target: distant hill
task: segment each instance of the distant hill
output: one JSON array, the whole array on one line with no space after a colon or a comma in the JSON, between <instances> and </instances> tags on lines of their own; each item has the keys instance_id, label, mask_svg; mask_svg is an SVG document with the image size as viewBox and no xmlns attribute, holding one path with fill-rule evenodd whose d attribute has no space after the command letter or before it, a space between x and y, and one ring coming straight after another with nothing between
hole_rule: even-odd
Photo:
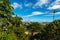
<instances>
[{"instance_id":1,"label":"distant hill","mask_svg":"<svg viewBox=\"0 0 60 40\"><path fill-rule=\"evenodd\" d=\"M47 24L52 23L50 22L39 22L39 23L44 25ZM31 22L25 22L25 24L29 24Z\"/></svg>"},{"instance_id":2,"label":"distant hill","mask_svg":"<svg viewBox=\"0 0 60 40\"><path fill-rule=\"evenodd\" d=\"M42 24L49 24L51 22L39 22Z\"/></svg>"}]
</instances>

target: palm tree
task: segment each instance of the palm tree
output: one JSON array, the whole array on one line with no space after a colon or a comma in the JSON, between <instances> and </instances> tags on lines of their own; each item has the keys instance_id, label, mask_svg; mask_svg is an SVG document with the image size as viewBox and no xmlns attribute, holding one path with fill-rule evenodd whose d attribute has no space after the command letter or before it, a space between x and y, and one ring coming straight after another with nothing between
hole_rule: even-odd
<instances>
[{"instance_id":1,"label":"palm tree","mask_svg":"<svg viewBox=\"0 0 60 40\"><path fill-rule=\"evenodd\" d=\"M53 10L53 21L54 21L56 10Z\"/></svg>"}]
</instances>

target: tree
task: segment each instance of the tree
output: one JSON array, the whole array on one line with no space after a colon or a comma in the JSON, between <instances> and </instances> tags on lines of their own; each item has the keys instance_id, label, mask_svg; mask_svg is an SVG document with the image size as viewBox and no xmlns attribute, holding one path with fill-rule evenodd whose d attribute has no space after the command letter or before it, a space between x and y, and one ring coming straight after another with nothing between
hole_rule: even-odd
<instances>
[{"instance_id":1,"label":"tree","mask_svg":"<svg viewBox=\"0 0 60 40\"><path fill-rule=\"evenodd\" d=\"M11 18L14 13L12 11L11 12L12 8L10 4L9 0L0 0L0 23L1 21L4 26L8 24L6 23L9 23L9 19Z\"/></svg>"},{"instance_id":2,"label":"tree","mask_svg":"<svg viewBox=\"0 0 60 40\"><path fill-rule=\"evenodd\" d=\"M56 27L56 33L55 40L60 40L60 20L57 20L53 21L53 22Z\"/></svg>"},{"instance_id":3,"label":"tree","mask_svg":"<svg viewBox=\"0 0 60 40\"><path fill-rule=\"evenodd\" d=\"M10 16L12 16L13 12L11 12L12 8L10 4L9 0L1 0L0 5L0 16L3 18L7 17L8 18Z\"/></svg>"},{"instance_id":4,"label":"tree","mask_svg":"<svg viewBox=\"0 0 60 40\"><path fill-rule=\"evenodd\" d=\"M47 23L45 30L46 30L45 34L46 32L45 36L46 34L45 39L48 40L57 40L58 39L59 40L60 36L59 38L60 34L60 31L59 33L60 29L60 25L58 24L60 24L60 20L56 20L52 22L48 24Z\"/></svg>"},{"instance_id":5,"label":"tree","mask_svg":"<svg viewBox=\"0 0 60 40\"><path fill-rule=\"evenodd\" d=\"M8 38L9 36L8 36L8 32L9 32L8 26L10 22L9 21L10 18L12 17L13 14L15 14L11 11L12 9L11 5L10 4L9 0L0 0L0 22L2 24L1 27L0 27L1 29L0 29L1 30L0 33L1 33L0 40L7 40L11 38ZM13 40L12 38L11 40ZM7 36L8 36L8 37Z\"/></svg>"},{"instance_id":6,"label":"tree","mask_svg":"<svg viewBox=\"0 0 60 40\"><path fill-rule=\"evenodd\" d=\"M34 32L38 33L36 34L41 33L42 27L43 27L40 23L36 22L31 22L27 27L27 31L28 29L30 33L31 32L30 40L34 40ZM38 39L38 38L37 37L37 39Z\"/></svg>"}]
</instances>

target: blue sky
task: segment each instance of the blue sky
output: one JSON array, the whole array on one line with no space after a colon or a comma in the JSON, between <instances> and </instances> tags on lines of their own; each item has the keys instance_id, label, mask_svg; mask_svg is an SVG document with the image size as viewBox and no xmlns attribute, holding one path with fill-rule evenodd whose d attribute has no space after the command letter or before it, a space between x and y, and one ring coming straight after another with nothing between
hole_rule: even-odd
<instances>
[{"instance_id":1,"label":"blue sky","mask_svg":"<svg viewBox=\"0 0 60 40\"><path fill-rule=\"evenodd\" d=\"M11 6L15 7L14 8L13 11L15 15L19 15L18 16L23 18L23 21L27 21L30 22L28 21L41 22L51 22L53 19L53 14L52 10L56 10L55 17L55 19L60 19L60 0L10 0Z\"/></svg>"}]
</instances>

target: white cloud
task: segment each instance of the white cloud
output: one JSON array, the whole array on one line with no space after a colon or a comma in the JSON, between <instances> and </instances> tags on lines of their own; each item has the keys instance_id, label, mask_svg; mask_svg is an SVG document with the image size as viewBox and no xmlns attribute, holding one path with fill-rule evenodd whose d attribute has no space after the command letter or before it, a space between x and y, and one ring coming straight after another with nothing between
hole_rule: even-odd
<instances>
[{"instance_id":1,"label":"white cloud","mask_svg":"<svg viewBox=\"0 0 60 40\"><path fill-rule=\"evenodd\" d=\"M48 8L49 9L60 9L60 5L54 5Z\"/></svg>"},{"instance_id":2,"label":"white cloud","mask_svg":"<svg viewBox=\"0 0 60 40\"><path fill-rule=\"evenodd\" d=\"M54 14L58 14L59 16L60 12L58 12Z\"/></svg>"},{"instance_id":3,"label":"white cloud","mask_svg":"<svg viewBox=\"0 0 60 40\"><path fill-rule=\"evenodd\" d=\"M33 6L32 5L32 3L25 3L25 7Z\"/></svg>"},{"instance_id":4,"label":"white cloud","mask_svg":"<svg viewBox=\"0 0 60 40\"><path fill-rule=\"evenodd\" d=\"M36 11L34 13L33 11L31 15L23 16L25 17L29 17L37 15L40 15L44 13Z\"/></svg>"},{"instance_id":5,"label":"white cloud","mask_svg":"<svg viewBox=\"0 0 60 40\"><path fill-rule=\"evenodd\" d=\"M48 14L44 15L45 16L53 16L53 13ZM56 12L55 15L56 17L56 15L60 15L60 12Z\"/></svg>"},{"instance_id":6,"label":"white cloud","mask_svg":"<svg viewBox=\"0 0 60 40\"><path fill-rule=\"evenodd\" d=\"M19 4L15 2L11 5L14 9L18 8L22 9L22 5Z\"/></svg>"},{"instance_id":7,"label":"white cloud","mask_svg":"<svg viewBox=\"0 0 60 40\"><path fill-rule=\"evenodd\" d=\"M37 12L32 12L32 15L39 15L44 13L40 12L35 11Z\"/></svg>"},{"instance_id":8,"label":"white cloud","mask_svg":"<svg viewBox=\"0 0 60 40\"><path fill-rule=\"evenodd\" d=\"M36 4L35 4L33 8L38 7L38 6L41 7L44 5L48 4L49 2L49 0L38 0Z\"/></svg>"},{"instance_id":9,"label":"white cloud","mask_svg":"<svg viewBox=\"0 0 60 40\"><path fill-rule=\"evenodd\" d=\"M60 9L60 0L57 0L51 4L52 5L47 8L49 9Z\"/></svg>"}]
</instances>

